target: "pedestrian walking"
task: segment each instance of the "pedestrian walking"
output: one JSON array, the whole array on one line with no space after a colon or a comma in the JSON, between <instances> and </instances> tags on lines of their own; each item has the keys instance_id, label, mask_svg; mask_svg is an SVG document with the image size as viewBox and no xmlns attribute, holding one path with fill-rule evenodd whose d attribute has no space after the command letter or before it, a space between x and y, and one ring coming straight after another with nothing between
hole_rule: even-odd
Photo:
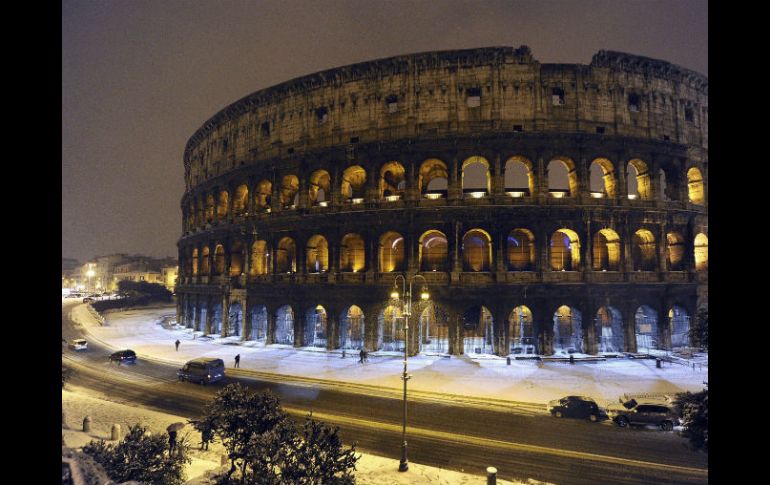
<instances>
[{"instance_id":1,"label":"pedestrian walking","mask_svg":"<svg viewBox=\"0 0 770 485\"><path fill-rule=\"evenodd\" d=\"M363 349L364 348L362 348L359 353L359 363L363 364L364 363L365 353Z\"/></svg>"},{"instance_id":2,"label":"pedestrian walking","mask_svg":"<svg viewBox=\"0 0 770 485\"><path fill-rule=\"evenodd\" d=\"M235 364L234 366L235 368L239 368L240 358L240 354L237 354L234 359L235 360Z\"/></svg>"},{"instance_id":3,"label":"pedestrian walking","mask_svg":"<svg viewBox=\"0 0 770 485\"><path fill-rule=\"evenodd\" d=\"M180 344L180 341L178 339L175 342L175 346L177 352Z\"/></svg>"},{"instance_id":4,"label":"pedestrian walking","mask_svg":"<svg viewBox=\"0 0 770 485\"><path fill-rule=\"evenodd\" d=\"M202 430L201 435L202 440L201 445L201 450L208 450L209 448L209 442L212 441L212 433L210 428L206 427Z\"/></svg>"},{"instance_id":5,"label":"pedestrian walking","mask_svg":"<svg viewBox=\"0 0 770 485\"><path fill-rule=\"evenodd\" d=\"M171 455L175 449L177 444L177 431L173 430L169 430L168 432L169 436L169 455Z\"/></svg>"}]
</instances>

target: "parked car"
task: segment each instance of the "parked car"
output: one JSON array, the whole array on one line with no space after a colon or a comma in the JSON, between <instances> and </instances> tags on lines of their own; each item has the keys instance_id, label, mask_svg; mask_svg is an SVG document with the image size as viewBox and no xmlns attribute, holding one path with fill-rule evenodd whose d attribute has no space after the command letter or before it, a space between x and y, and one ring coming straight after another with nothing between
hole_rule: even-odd
<instances>
[{"instance_id":1,"label":"parked car","mask_svg":"<svg viewBox=\"0 0 770 485\"><path fill-rule=\"evenodd\" d=\"M110 361L115 361L121 363L126 362L135 363L136 359L136 353L132 350L129 349L117 351L113 353L109 356Z\"/></svg>"},{"instance_id":2,"label":"parked car","mask_svg":"<svg viewBox=\"0 0 770 485\"><path fill-rule=\"evenodd\" d=\"M680 420L672 407L663 402L649 401L638 401L635 399L631 399L622 403L608 406L607 411L608 417L620 427L626 427L630 424L635 425L655 425L666 431L672 430L675 424L679 424Z\"/></svg>"},{"instance_id":3,"label":"parked car","mask_svg":"<svg viewBox=\"0 0 770 485\"><path fill-rule=\"evenodd\" d=\"M594 400L588 397L580 396L567 396L558 400L550 401L548 405L548 411L555 417L559 418L566 417L583 419L587 419L593 422L598 421L602 413L597 404Z\"/></svg>"},{"instance_id":4,"label":"parked car","mask_svg":"<svg viewBox=\"0 0 770 485\"><path fill-rule=\"evenodd\" d=\"M87 350L87 341L84 339L73 339L68 343L68 347L71 349L76 350Z\"/></svg>"},{"instance_id":5,"label":"parked car","mask_svg":"<svg viewBox=\"0 0 770 485\"><path fill-rule=\"evenodd\" d=\"M187 362L184 367L178 370L177 374L180 381L196 382L200 384L206 384L224 379L225 375L225 368L223 360L218 358L198 358Z\"/></svg>"}]
</instances>

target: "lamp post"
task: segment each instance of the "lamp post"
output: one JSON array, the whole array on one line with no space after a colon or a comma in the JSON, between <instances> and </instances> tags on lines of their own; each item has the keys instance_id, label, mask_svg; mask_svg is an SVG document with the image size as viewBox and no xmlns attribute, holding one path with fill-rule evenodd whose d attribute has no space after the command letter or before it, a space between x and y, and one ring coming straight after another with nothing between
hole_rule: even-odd
<instances>
[{"instance_id":1,"label":"lamp post","mask_svg":"<svg viewBox=\"0 0 770 485\"><path fill-rule=\"evenodd\" d=\"M402 456L399 465L399 472L404 472L408 470L407 444L406 437L407 411L407 382L411 377L408 373L408 343L409 339L408 326L412 308L412 282L419 277L425 282L421 291L420 296L422 300L429 300L429 295L427 288L427 282L422 275L415 275L410 278L408 292L406 287L408 279L399 273L394 282L394 287L391 293L391 298L396 300L400 299L397 284L399 278L401 278L404 298L403 310L404 326L404 367L402 377L404 383L403 404L402 443Z\"/></svg>"},{"instance_id":2,"label":"lamp post","mask_svg":"<svg viewBox=\"0 0 770 485\"><path fill-rule=\"evenodd\" d=\"M88 278L88 291L92 293L93 289L91 283L92 279L95 274L94 270L92 269L92 265L89 265L89 269L87 270L86 274Z\"/></svg>"}]
</instances>

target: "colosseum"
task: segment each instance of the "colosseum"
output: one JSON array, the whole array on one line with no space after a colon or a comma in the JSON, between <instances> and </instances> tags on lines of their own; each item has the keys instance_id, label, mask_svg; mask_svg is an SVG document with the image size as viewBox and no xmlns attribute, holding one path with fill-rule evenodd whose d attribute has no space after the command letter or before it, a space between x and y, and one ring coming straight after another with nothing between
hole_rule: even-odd
<instances>
[{"instance_id":1,"label":"colosseum","mask_svg":"<svg viewBox=\"0 0 770 485\"><path fill-rule=\"evenodd\" d=\"M255 343L332 350L405 351L438 354L492 354L515 357L636 352L688 346L690 319L707 304L708 260L708 78L662 60L600 50L588 64L540 64L527 46L429 52L364 62L307 75L250 94L213 115L189 140L184 150L183 233L178 243L180 272L177 288L178 322L206 333Z\"/></svg>"}]
</instances>

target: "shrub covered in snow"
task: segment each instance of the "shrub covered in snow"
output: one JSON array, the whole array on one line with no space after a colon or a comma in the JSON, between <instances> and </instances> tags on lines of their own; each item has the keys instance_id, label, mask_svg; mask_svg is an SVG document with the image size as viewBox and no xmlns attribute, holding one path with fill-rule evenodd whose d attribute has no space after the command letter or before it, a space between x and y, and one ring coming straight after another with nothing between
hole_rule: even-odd
<instances>
[{"instance_id":1,"label":"shrub covered in snow","mask_svg":"<svg viewBox=\"0 0 770 485\"><path fill-rule=\"evenodd\" d=\"M308 417L302 431L298 431L289 416L281 409L279 399L270 392L254 393L237 383L224 387L204 409L204 417L193 425L200 431L211 430L215 436L220 438L228 453L231 465L227 472L217 477L217 484L256 484L267 485L289 483L298 485L323 483L344 485L356 483L353 474L357 458L354 446L345 450L337 430Z\"/></svg>"},{"instance_id":2,"label":"shrub covered in snow","mask_svg":"<svg viewBox=\"0 0 770 485\"><path fill-rule=\"evenodd\" d=\"M708 390L706 389L697 393L692 393L688 392L677 394L677 399L673 402L677 411L682 418L682 423L685 428L683 435L689 438L691 444L696 448L708 451Z\"/></svg>"},{"instance_id":3,"label":"shrub covered in snow","mask_svg":"<svg viewBox=\"0 0 770 485\"><path fill-rule=\"evenodd\" d=\"M147 432L147 428L138 424L130 427L128 433L125 438L116 444L107 443L102 440L92 441L83 447L83 452L89 455L102 466L108 475L115 481L122 482L134 480L140 482L162 485L179 485L184 483L184 467L190 460L187 456L186 443L178 443L177 447L186 448L180 453L168 454L169 446L168 438L164 435L152 435Z\"/></svg>"}]
</instances>

